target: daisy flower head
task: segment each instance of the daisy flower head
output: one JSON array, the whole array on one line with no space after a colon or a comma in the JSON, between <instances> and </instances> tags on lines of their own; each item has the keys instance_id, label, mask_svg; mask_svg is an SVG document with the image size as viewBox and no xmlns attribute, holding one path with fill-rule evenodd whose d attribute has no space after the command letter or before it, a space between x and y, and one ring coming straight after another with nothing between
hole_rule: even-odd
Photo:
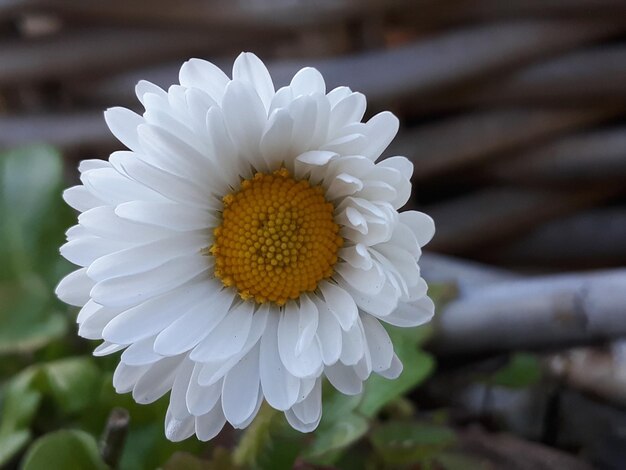
<instances>
[{"instance_id":1,"label":"daisy flower head","mask_svg":"<svg viewBox=\"0 0 626 470\"><path fill-rule=\"evenodd\" d=\"M363 123L366 97L343 86L327 92L323 76L314 68L302 68L288 85L276 90L266 67L256 55L244 52L235 60L231 79L210 61L191 59L180 70L180 84L165 90L142 80L135 89L144 110L142 116L122 107L105 111L107 126L128 150L113 152L108 160L87 160L80 163L81 183L63 192L66 202L81 213L60 252L80 268L61 280L56 293L66 303L81 307L77 320L81 337L103 341L93 352L98 356L123 351L112 381L118 393L130 392L138 403L150 403L171 392L164 433L174 442L195 435L203 441L215 437L227 421L237 429L250 425L263 401L283 412L291 426L305 433L314 430L322 417L321 382L325 376L339 392L357 395L372 372L393 380L403 369L382 322L402 327L418 326L432 318L434 308L418 266L421 249L435 233L431 217L416 211L397 212L410 198L412 163L398 155L376 162L397 133L399 122L393 114L384 111Z\"/></svg>"}]
</instances>

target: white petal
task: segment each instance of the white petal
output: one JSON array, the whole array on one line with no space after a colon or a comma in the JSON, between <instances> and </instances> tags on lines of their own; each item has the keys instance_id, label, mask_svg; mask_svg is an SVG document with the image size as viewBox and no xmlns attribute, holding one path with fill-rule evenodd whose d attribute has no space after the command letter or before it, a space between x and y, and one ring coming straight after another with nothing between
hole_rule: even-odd
<instances>
[{"instance_id":1,"label":"white petal","mask_svg":"<svg viewBox=\"0 0 626 470\"><path fill-rule=\"evenodd\" d=\"M188 351L197 345L224 317L228 312L233 300L233 292L229 290L223 290L201 301L185 314L176 320L158 335L155 344L155 351L163 355L173 355Z\"/></svg>"},{"instance_id":2,"label":"white petal","mask_svg":"<svg viewBox=\"0 0 626 470\"><path fill-rule=\"evenodd\" d=\"M121 306L133 306L155 296L162 294L182 285L200 274L207 272L211 266L209 258L199 255L193 255L173 259L152 270L142 273L108 279L98 282L91 290L91 297L100 304L114 307Z\"/></svg>"},{"instance_id":3,"label":"white petal","mask_svg":"<svg viewBox=\"0 0 626 470\"><path fill-rule=\"evenodd\" d=\"M140 102L145 106L144 95L149 94L154 94L166 99L167 93L163 89L152 83L148 81L144 80L140 80L135 87L135 93Z\"/></svg>"},{"instance_id":4,"label":"white petal","mask_svg":"<svg viewBox=\"0 0 626 470\"><path fill-rule=\"evenodd\" d=\"M109 341L103 341L99 346L94 349L93 354L94 356L99 357L105 356L119 351L127 347L124 345L120 345L108 342Z\"/></svg>"},{"instance_id":5,"label":"white petal","mask_svg":"<svg viewBox=\"0 0 626 470\"><path fill-rule=\"evenodd\" d=\"M300 307L298 311L299 320L298 323L298 339L296 345L296 355L300 355L305 349L309 347L315 336L318 326L318 311L316 306L307 294L300 297Z\"/></svg>"},{"instance_id":6,"label":"white petal","mask_svg":"<svg viewBox=\"0 0 626 470\"><path fill-rule=\"evenodd\" d=\"M180 442L192 436L195 430L195 421L193 417L189 416L184 419L176 419L168 409L165 420L165 434L168 440L175 442Z\"/></svg>"},{"instance_id":7,"label":"white petal","mask_svg":"<svg viewBox=\"0 0 626 470\"><path fill-rule=\"evenodd\" d=\"M181 363L178 369L172 388L170 396L170 403L167 412L172 414L174 418L181 420L188 418L190 414L186 404L186 394L191 378L194 367L194 362L190 360L187 356Z\"/></svg>"},{"instance_id":8,"label":"white petal","mask_svg":"<svg viewBox=\"0 0 626 470\"><path fill-rule=\"evenodd\" d=\"M224 360L240 352L244 346L249 334L253 319L254 303L250 302L243 302L228 313L220 323L195 347L190 356L193 360L203 362Z\"/></svg>"},{"instance_id":9,"label":"white petal","mask_svg":"<svg viewBox=\"0 0 626 470\"><path fill-rule=\"evenodd\" d=\"M294 97L297 97L301 95L309 95L315 93L319 93L323 94L327 91L323 77L317 69L310 67L305 67L296 73L291 81L290 86Z\"/></svg>"},{"instance_id":10,"label":"white petal","mask_svg":"<svg viewBox=\"0 0 626 470\"><path fill-rule=\"evenodd\" d=\"M362 381L354 371L354 367L346 366L338 362L338 363L326 367L324 372L332 385L340 392L349 395L355 395L361 393L363 388Z\"/></svg>"},{"instance_id":11,"label":"white petal","mask_svg":"<svg viewBox=\"0 0 626 470\"><path fill-rule=\"evenodd\" d=\"M319 314L319 321L317 335L324 364L329 365L334 364L339 358L342 348L342 330L335 316L330 311L323 300L317 298L315 299Z\"/></svg>"},{"instance_id":12,"label":"white petal","mask_svg":"<svg viewBox=\"0 0 626 470\"><path fill-rule=\"evenodd\" d=\"M403 365L399 358L394 353L391 364L389 368L383 371L378 372L379 375L390 380L397 379L401 374L403 369Z\"/></svg>"},{"instance_id":13,"label":"white petal","mask_svg":"<svg viewBox=\"0 0 626 470\"><path fill-rule=\"evenodd\" d=\"M77 185L63 191L63 198L68 205L74 209L83 212L96 207L104 205L104 202L100 199L92 194L89 190L82 185Z\"/></svg>"},{"instance_id":14,"label":"white petal","mask_svg":"<svg viewBox=\"0 0 626 470\"><path fill-rule=\"evenodd\" d=\"M260 147L263 157L267 164L269 169L275 169L281 166L281 163L288 159L292 134L293 124L293 119L287 110L283 109L277 109L270 117L266 124L260 143Z\"/></svg>"},{"instance_id":15,"label":"white petal","mask_svg":"<svg viewBox=\"0 0 626 470\"><path fill-rule=\"evenodd\" d=\"M246 84L238 81L232 81L227 86L223 101L223 112L227 128L234 143L238 146L240 154L251 162L259 162L259 145L267 117L267 114L259 96Z\"/></svg>"},{"instance_id":16,"label":"white petal","mask_svg":"<svg viewBox=\"0 0 626 470\"><path fill-rule=\"evenodd\" d=\"M378 264L379 263L372 263L372 266L368 270L356 268L347 263L341 263L336 266L336 271L353 287L359 291L364 293L368 293L371 295L376 295L381 291L386 281L384 273Z\"/></svg>"},{"instance_id":17,"label":"white petal","mask_svg":"<svg viewBox=\"0 0 626 470\"><path fill-rule=\"evenodd\" d=\"M222 429L226 421L223 413L222 406L216 405L209 413L199 416L195 420L196 424L195 429L198 439L202 441L208 441L217 436Z\"/></svg>"},{"instance_id":18,"label":"white petal","mask_svg":"<svg viewBox=\"0 0 626 470\"><path fill-rule=\"evenodd\" d=\"M155 401L169 391L173 384L179 366L184 356L162 358L159 362L152 364L146 372L142 375L134 386L132 395L135 401L140 404L147 404Z\"/></svg>"},{"instance_id":19,"label":"white petal","mask_svg":"<svg viewBox=\"0 0 626 470\"><path fill-rule=\"evenodd\" d=\"M201 207L214 207L209 198L211 192L189 180L168 172L162 169L150 164L138 157L132 152L121 152L113 152L110 158L117 168L135 180L157 192L172 201L195 205Z\"/></svg>"},{"instance_id":20,"label":"white petal","mask_svg":"<svg viewBox=\"0 0 626 470\"><path fill-rule=\"evenodd\" d=\"M176 231L185 231L203 229L214 226L218 224L217 220L210 210L195 208L186 205L175 203L163 203L136 201L132 201L118 205L114 213L120 217L134 222L148 224Z\"/></svg>"},{"instance_id":21,"label":"white petal","mask_svg":"<svg viewBox=\"0 0 626 470\"><path fill-rule=\"evenodd\" d=\"M266 110L269 110L270 104L275 92L273 83L270 75L264 64L255 54L247 52L243 52L236 59L233 66L233 79L248 83L254 88L261 99Z\"/></svg>"},{"instance_id":22,"label":"white petal","mask_svg":"<svg viewBox=\"0 0 626 470\"><path fill-rule=\"evenodd\" d=\"M80 324L78 331L79 336L88 339L102 339L102 332L105 326L120 313L119 309L102 308L97 310L94 314L85 319Z\"/></svg>"},{"instance_id":23,"label":"white petal","mask_svg":"<svg viewBox=\"0 0 626 470\"><path fill-rule=\"evenodd\" d=\"M335 152L341 155L352 155L361 153L367 142L366 137L360 134L351 134L333 140L325 144L321 149Z\"/></svg>"},{"instance_id":24,"label":"white petal","mask_svg":"<svg viewBox=\"0 0 626 470\"><path fill-rule=\"evenodd\" d=\"M257 345L229 371L224 378L222 393L222 405L225 417L231 424L236 425L240 424L246 421L254 411L256 407L260 383L259 380L259 349Z\"/></svg>"},{"instance_id":25,"label":"white petal","mask_svg":"<svg viewBox=\"0 0 626 470\"><path fill-rule=\"evenodd\" d=\"M105 168L110 168L111 164L107 160L97 159L88 159L80 161L78 168L80 173L83 173L91 170Z\"/></svg>"},{"instance_id":26,"label":"white petal","mask_svg":"<svg viewBox=\"0 0 626 470\"><path fill-rule=\"evenodd\" d=\"M385 316L379 316L381 320L393 325L401 327L415 327L426 323L430 321L434 314L435 305L429 297L424 297L420 299L409 303L400 302L397 308L391 313Z\"/></svg>"},{"instance_id":27,"label":"white petal","mask_svg":"<svg viewBox=\"0 0 626 470\"><path fill-rule=\"evenodd\" d=\"M115 205L130 201L148 201L161 202L168 201L162 195L120 173L115 168L104 168L84 172L81 179L88 190L99 199L106 202L109 205Z\"/></svg>"},{"instance_id":28,"label":"white petal","mask_svg":"<svg viewBox=\"0 0 626 470\"><path fill-rule=\"evenodd\" d=\"M199 59L191 59L182 65L179 75L179 80L182 86L199 88L206 92L209 96L217 102L221 103L225 88L229 80L222 70L210 62Z\"/></svg>"},{"instance_id":29,"label":"white petal","mask_svg":"<svg viewBox=\"0 0 626 470\"><path fill-rule=\"evenodd\" d=\"M60 251L61 255L74 264L85 267L90 265L99 258L129 247L127 242L113 240L92 236L83 236L71 240L61 246Z\"/></svg>"},{"instance_id":30,"label":"white petal","mask_svg":"<svg viewBox=\"0 0 626 470\"><path fill-rule=\"evenodd\" d=\"M121 394L131 391L141 376L148 370L149 366L141 366L137 367L129 366L123 363L119 363L114 372L112 382L117 393Z\"/></svg>"},{"instance_id":31,"label":"white petal","mask_svg":"<svg viewBox=\"0 0 626 470\"><path fill-rule=\"evenodd\" d=\"M347 96L338 102L332 109L330 116L330 121L329 126L332 131L341 128L348 124L355 122L360 122L365 112L366 106L366 99L363 94L356 92Z\"/></svg>"},{"instance_id":32,"label":"white petal","mask_svg":"<svg viewBox=\"0 0 626 470\"><path fill-rule=\"evenodd\" d=\"M189 412L195 416L200 416L210 412L218 403L220 398L223 384L221 380L209 386L203 386L198 383L198 377L199 373L202 368L202 364L196 363L195 364L186 394L186 402Z\"/></svg>"},{"instance_id":33,"label":"white petal","mask_svg":"<svg viewBox=\"0 0 626 470\"><path fill-rule=\"evenodd\" d=\"M130 366L140 366L153 364L164 357L154 352L154 337L150 337L132 344L122 353L120 361Z\"/></svg>"},{"instance_id":34,"label":"white petal","mask_svg":"<svg viewBox=\"0 0 626 470\"><path fill-rule=\"evenodd\" d=\"M363 315L361 319L367 342L368 347L372 362L372 367L374 372L380 372L388 369L391 365L394 353L393 349L393 345L386 331L382 326L377 319L369 315Z\"/></svg>"},{"instance_id":35,"label":"white petal","mask_svg":"<svg viewBox=\"0 0 626 470\"><path fill-rule=\"evenodd\" d=\"M261 339L260 352L260 379L264 395L268 403L274 408L278 410L287 410L295 403L298 397L299 385L299 381L286 370L279 356L277 332L278 322L278 314L275 312L271 312L267 322L266 329Z\"/></svg>"},{"instance_id":36,"label":"white petal","mask_svg":"<svg viewBox=\"0 0 626 470\"><path fill-rule=\"evenodd\" d=\"M352 90L348 87L344 86L340 86L332 90L327 94L327 98L332 107L333 107L340 101L352 93Z\"/></svg>"},{"instance_id":37,"label":"white petal","mask_svg":"<svg viewBox=\"0 0 626 470\"><path fill-rule=\"evenodd\" d=\"M360 320L358 320L349 330L342 332L342 348L340 356L340 361L346 365L356 365L366 352L366 344Z\"/></svg>"},{"instance_id":38,"label":"white petal","mask_svg":"<svg viewBox=\"0 0 626 470\"><path fill-rule=\"evenodd\" d=\"M420 247L425 245L433 238L435 231L435 227L434 222L430 216L421 212L415 211L406 211L399 214L400 221L406 225L412 230L416 237L420 246Z\"/></svg>"},{"instance_id":39,"label":"white petal","mask_svg":"<svg viewBox=\"0 0 626 470\"><path fill-rule=\"evenodd\" d=\"M319 283L319 287L323 295L329 309L337 319L343 330L347 331L349 329L354 325L358 317L358 309L353 299L348 292L336 285L325 281Z\"/></svg>"},{"instance_id":40,"label":"white petal","mask_svg":"<svg viewBox=\"0 0 626 470\"><path fill-rule=\"evenodd\" d=\"M135 243L145 243L165 237L170 235L172 232L162 228L133 222L118 217L115 213L113 207L107 206L102 206L90 210L79 215L78 219L80 226L85 228L90 234L112 240Z\"/></svg>"},{"instance_id":41,"label":"white petal","mask_svg":"<svg viewBox=\"0 0 626 470\"><path fill-rule=\"evenodd\" d=\"M205 297L209 296L211 291L210 286L203 282L186 284L163 295L155 297L123 312L114 319L104 328L103 337L109 341L122 344L129 344L157 334L178 318L186 313L193 304Z\"/></svg>"},{"instance_id":42,"label":"white petal","mask_svg":"<svg viewBox=\"0 0 626 470\"><path fill-rule=\"evenodd\" d=\"M137 134L137 127L141 124L145 122L143 117L125 108L119 107L106 109L104 116L105 120L109 128L116 138L128 148L134 150L140 149L140 146Z\"/></svg>"},{"instance_id":43,"label":"white petal","mask_svg":"<svg viewBox=\"0 0 626 470\"><path fill-rule=\"evenodd\" d=\"M278 327L278 345L281 360L289 372L293 375L300 378L317 376L319 370L322 365L321 356L317 342L312 342L297 355L297 344L300 338L299 331L299 325L300 321L298 311L298 306L293 302L288 302L285 306L284 311L281 315Z\"/></svg>"},{"instance_id":44,"label":"white petal","mask_svg":"<svg viewBox=\"0 0 626 470\"><path fill-rule=\"evenodd\" d=\"M321 393L321 380L317 379L310 394L303 400L295 404L292 409L297 418L303 423L308 424L314 423L318 424L321 417L322 410Z\"/></svg>"},{"instance_id":45,"label":"white petal","mask_svg":"<svg viewBox=\"0 0 626 470\"><path fill-rule=\"evenodd\" d=\"M56 295L64 302L71 305L81 307L89 301L90 297L90 291L95 283L86 274L87 268L82 268L71 273L62 279L55 290Z\"/></svg>"},{"instance_id":46,"label":"white petal","mask_svg":"<svg viewBox=\"0 0 626 470\"><path fill-rule=\"evenodd\" d=\"M104 255L92 263L88 269L88 274L91 279L99 281L109 278L134 274L153 269L174 258L198 253L208 245L207 235L201 233L191 233L159 240L143 245L131 247L111 254Z\"/></svg>"},{"instance_id":47,"label":"white petal","mask_svg":"<svg viewBox=\"0 0 626 470\"><path fill-rule=\"evenodd\" d=\"M363 155L369 158L373 161L376 161L391 142L397 134L399 127L399 122L398 117L387 111L378 114L373 117L366 123L368 143L369 143Z\"/></svg>"},{"instance_id":48,"label":"white petal","mask_svg":"<svg viewBox=\"0 0 626 470\"><path fill-rule=\"evenodd\" d=\"M397 307L399 295L388 281L378 295L368 295L353 288L342 279L338 277L337 281L341 287L348 292L350 297L361 310L376 316L384 316L389 314Z\"/></svg>"}]
</instances>

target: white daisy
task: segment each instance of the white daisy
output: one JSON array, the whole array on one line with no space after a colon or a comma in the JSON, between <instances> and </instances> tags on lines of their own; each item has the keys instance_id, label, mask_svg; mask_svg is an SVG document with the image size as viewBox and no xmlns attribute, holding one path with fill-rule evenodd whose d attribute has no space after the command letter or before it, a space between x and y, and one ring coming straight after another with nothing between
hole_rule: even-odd
<instances>
[{"instance_id":1,"label":"white daisy","mask_svg":"<svg viewBox=\"0 0 626 470\"><path fill-rule=\"evenodd\" d=\"M177 442L194 434L203 441L215 437L227 421L236 428L248 427L264 400L283 413L294 428L306 433L316 428L321 418L321 380L325 375L340 392L357 395L372 371L387 378L396 378L403 368L380 321L403 327L419 325L431 319L434 309L418 267L419 249L431 239L435 228L429 216L415 211L397 212L410 198L412 165L405 157L393 157L375 163L398 131L398 118L386 111L363 123L366 98L344 86L328 92L318 70L304 67L288 85L276 91L265 65L253 54L243 53L234 62L232 81L211 62L193 59L181 66L179 83L167 91L142 80L135 89L145 111L142 116L121 107L107 110L104 117L112 132L130 150L114 152L108 161L88 160L79 164L82 184L65 190L64 199L80 213L77 225L68 230L61 254L81 267L62 280L56 292L63 301L82 308L78 316L79 333L83 338L105 340L93 354L104 355L123 350L112 382L119 393L131 392L138 403L151 403L171 390L165 425L166 437Z\"/></svg>"}]
</instances>

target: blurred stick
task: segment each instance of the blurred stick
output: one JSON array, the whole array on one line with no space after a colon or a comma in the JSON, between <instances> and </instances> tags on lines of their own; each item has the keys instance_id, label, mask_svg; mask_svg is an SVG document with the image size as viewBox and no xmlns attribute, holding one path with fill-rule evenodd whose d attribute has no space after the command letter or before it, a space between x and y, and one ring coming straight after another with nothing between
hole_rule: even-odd
<instances>
[{"instance_id":1,"label":"blurred stick","mask_svg":"<svg viewBox=\"0 0 626 470\"><path fill-rule=\"evenodd\" d=\"M227 47L237 49L251 40L250 35L216 30L206 31L154 30L103 28L92 28L88 30L69 32L58 36L42 38L38 40L17 42L0 44L0 86L20 85L24 82L39 82L43 80L66 78L83 79L87 76L94 76L98 73L112 73L129 68L175 58L183 58L197 54L202 55L222 51Z\"/></svg>"},{"instance_id":2,"label":"blurred stick","mask_svg":"<svg viewBox=\"0 0 626 470\"><path fill-rule=\"evenodd\" d=\"M464 453L488 463L485 468L520 470L535 470L539 469L550 470L564 469L573 470L592 470L593 467L586 462L567 453L547 446L521 439L512 435L501 433L495 434L485 432L476 428L461 432L459 436L459 446Z\"/></svg>"},{"instance_id":3,"label":"blurred stick","mask_svg":"<svg viewBox=\"0 0 626 470\"><path fill-rule=\"evenodd\" d=\"M437 317L432 349L441 354L457 354L480 353L518 349L555 348L617 338L626 335L626 311L623 307L626 303L626 268L592 273L546 276L502 282L476 289L447 304Z\"/></svg>"},{"instance_id":4,"label":"blurred stick","mask_svg":"<svg viewBox=\"0 0 626 470\"><path fill-rule=\"evenodd\" d=\"M429 282L440 283L452 283L456 284L460 293L463 293L474 288L506 280L511 280L520 277L513 272L487 265L430 252L424 252L420 259L420 267L422 276Z\"/></svg>"},{"instance_id":5,"label":"blurred stick","mask_svg":"<svg viewBox=\"0 0 626 470\"><path fill-rule=\"evenodd\" d=\"M596 47L569 53L559 57L533 64L506 76L502 76L487 80L446 95L435 95L416 104L421 113L447 110L479 105L549 105L570 107L573 105L607 103L626 102L626 89L623 85L626 78L626 45Z\"/></svg>"},{"instance_id":6,"label":"blurred stick","mask_svg":"<svg viewBox=\"0 0 626 470\"><path fill-rule=\"evenodd\" d=\"M560 267L573 267L584 268L598 266L617 266L626 264L626 208L615 207L595 209L550 221L539 226L526 235L522 235L513 241L502 246L491 247L478 254L481 259L502 264L521 266L541 266L550 265Z\"/></svg>"},{"instance_id":7,"label":"blurred stick","mask_svg":"<svg viewBox=\"0 0 626 470\"><path fill-rule=\"evenodd\" d=\"M405 133L389 149L390 154L405 155L415 163L414 178L420 180L436 177L455 170L484 161L498 153L515 150L536 141L567 131L595 123L619 114L625 110L626 106L608 106L566 110L542 109L514 109L494 110L475 112L432 124L428 124Z\"/></svg>"},{"instance_id":8,"label":"blurred stick","mask_svg":"<svg viewBox=\"0 0 626 470\"><path fill-rule=\"evenodd\" d=\"M592 181L607 181L626 178L626 127L619 127L581 133L562 138L530 150L513 155L486 167L482 172L501 181L516 182L545 185L582 183Z\"/></svg>"},{"instance_id":9,"label":"blurred stick","mask_svg":"<svg viewBox=\"0 0 626 470\"><path fill-rule=\"evenodd\" d=\"M108 418L107 423L100 442L100 450L103 461L113 469L118 468L121 457L124 447L130 419L128 411L123 408L114 408L111 412Z\"/></svg>"},{"instance_id":10,"label":"blurred stick","mask_svg":"<svg viewBox=\"0 0 626 470\"><path fill-rule=\"evenodd\" d=\"M571 387L612 402L622 407L626 406L626 366L621 358L617 356L612 352L606 349L592 348L586 347L573 349L546 357L545 361L549 372Z\"/></svg>"},{"instance_id":11,"label":"blurred stick","mask_svg":"<svg viewBox=\"0 0 626 470\"><path fill-rule=\"evenodd\" d=\"M107 128L101 111L67 114L57 114L22 116L0 116L0 149L35 143L47 143L61 148L65 150L73 150L83 148L99 148L110 150L115 146L115 139Z\"/></svg>"},{"instance_id":12,"label":"blurred stick","mask_svg":"<svg viewBox=\"0 0 626 470\"><path fill-rule=\"evenodd\" d=\"M470 81L478 80L496 73L548 55L564 51L617 33L626 29L626 22L611 23L594 21L558 21L554 20L500 23L460 28L446 33L423 39L416 43L387 50L320 60L287 60L270 62L269 67L276 85L281 86L287 84L295 72L305 65L314 66L324 74L328 89L338 86L347 85L366 94L369 101L382 105L390 105L409 110L419 106L420 100L437 90L446 90ZM81 96L102 101L104 94L106 99L127 102L133 99L132 90L140 73L133 72L127 76L122 75L114 78L110 85L105 81L94 83L77 84L76 89ZM173 83L176 79L176 66L168 67L158 70L147 70L141 77L163 85ZM229 58L224 63L231 64Z\"/></svg>"},{"instance_id":13,"label":"blurred stick","mask_svg":"<svg viewBox=\"0 0 626 470\"><path fill-rule=\"evenodd\" d=\"M537 189L497 188L489 189L424 208L437 222L437 231L433 240L427 247L432 250L455 254L464 253L502 241L529 230L546 221L581 208L589 207L624 191L623 184L588 187L563 191Z\"/></svg>"}]
</instances>

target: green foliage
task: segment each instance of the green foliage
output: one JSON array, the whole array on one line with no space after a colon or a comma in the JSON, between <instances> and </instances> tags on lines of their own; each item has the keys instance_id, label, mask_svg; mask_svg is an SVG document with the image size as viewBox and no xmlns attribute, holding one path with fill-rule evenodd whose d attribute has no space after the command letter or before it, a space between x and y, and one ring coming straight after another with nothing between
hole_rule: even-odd
<instances>
[{"instance_id":1,"label":"green foliage","mask_svg":"<svg viewBox=\"0 0 626 470\"><path fill-rule=\"evenodd\" d=\"M63 239L63 233L69 224L70 212L61 199L62 175L62 161L57 152L48 147L31 147L3 154L0 159L0 219L2 223L0 234L0 355L35 351L66 333L67 318L58 312L59 304L52 293L54 285L69 266L58 257L58 249Z\"/></svg>"},{"instance_id":2,"label":"green foliage","mask_svg":"<svg viewBox=\"0 0 626 470\"><path fill-rule=\"evenodd\" d=\"M87 470L103 470L107 468L106 464L101 459L95 439L88 433L77 430L62 430L47 434L33 443L26 455L23 462L23 470L39 470L43 469L58 470L76 469Z\"/></svg>"},{"instance_id":3,"label":"green foliage","mask_svg":"<svg viewBox=\"0 0 626 470\"><path fill-rule=\"evenodd\" d=\"M493 385L516 389L523 388L536 384L541 379L542 373L541 365L538 359L535 355L524 353L516 353L511 358L508 364L495 373L488 380L488 384Z\"/></svg>"},{"instance_id":4,"label":"green foliage","mask_svg":"<svg viewBox=\"0 0 626 470\"><path fill-rule=\"evenodd\" d=\"M420 463L425 466L430 462L446 448L453 444L455 440L455 434L447 427L414 422L389 422L378 427L370 434L370 440L378 455L382 457L384 461L390 464L408 465L414 463Z\"/></svg>"}]
</instances>

